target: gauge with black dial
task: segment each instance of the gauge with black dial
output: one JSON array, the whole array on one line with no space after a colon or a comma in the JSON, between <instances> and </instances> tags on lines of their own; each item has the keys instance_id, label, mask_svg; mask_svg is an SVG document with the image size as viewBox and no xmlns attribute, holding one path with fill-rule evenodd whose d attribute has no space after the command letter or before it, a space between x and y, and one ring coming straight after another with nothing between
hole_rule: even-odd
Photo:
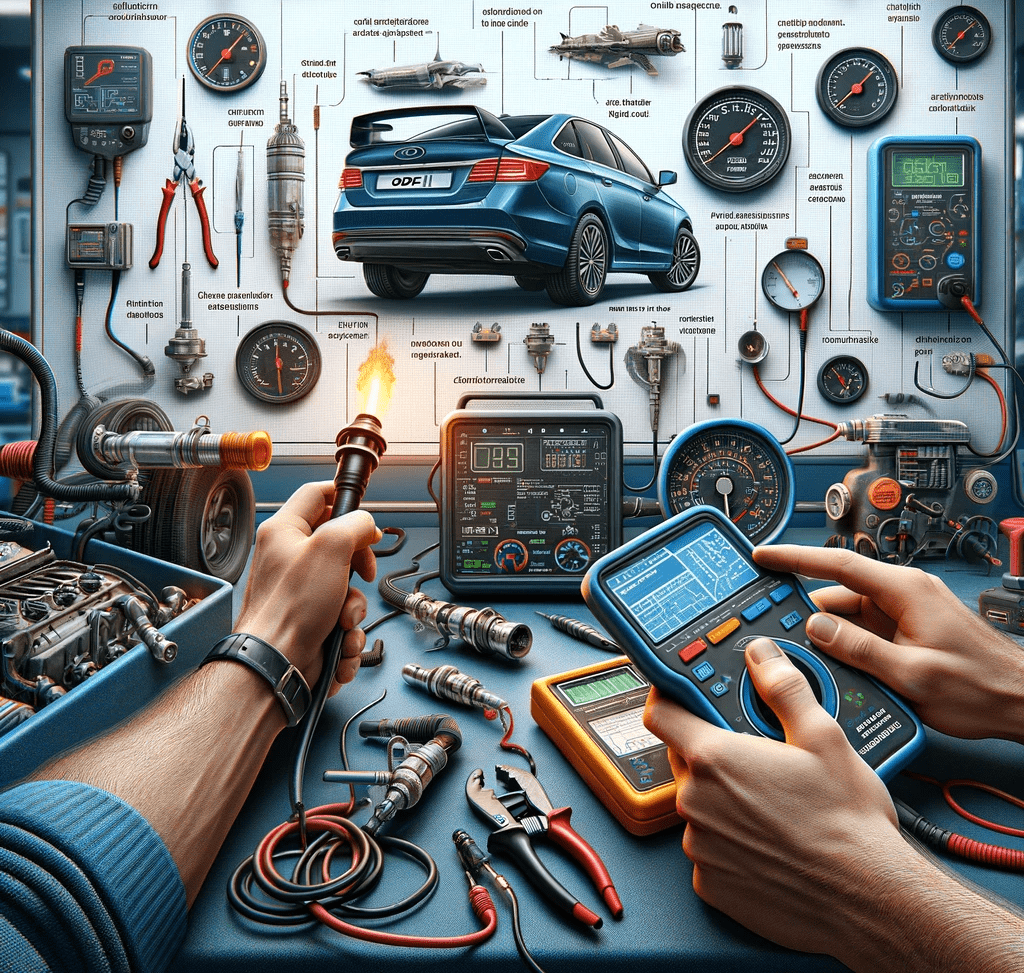
<instances>
[{"instance_id":1,"label":"gauge with black dial","mask_svg":"<svg viewBox=\"0 0 1024 973\"><path fill-rule=\"evenodd\" d=\"M529 560L529 554L525 545L517 539L511 538L500 541L496 546L494 552L494 561L499 570L506 573L517 573L522 571L526 566Z\"/></svg>"},{"instance_id":2,"label":"gauge with black dial","mask_svg":"<svg viewBox=\"0 0 1024 973\"><path fill-rule=\"evenodd\" d=\"M258 326L242 338L236 353L236 373L245 390L259 400L276 404L292 402L308 394L318 381L321 370L321 354L315 338L301 327L285 321L273 321Z\"/></svg>"},{"instance_id":3,"label":"gauge with black dial","mask_svg":"<svg viewBox=\"0 0 1024 973\"><path fill-rule=\"evenodd\" d=\"M816 83L816 96L821 109L834 121L843 126L855 128L871 126L886 117L896 104L898 93L898 80L892 64L881 54L871 49L857 47L840 51L831 57L820 69Z\"/></svg>"},{"instance_id":4,"label":"gauge with black dial","mask_svg":"<svg viewBox=\"0 0 1024 973\"><path fill-rule=\"evenodd\" d=\"M794 476L791 462L776 439L761 427L742 419L699 422L680 433L667 448L662 461L658 482L658 501L667 517L701 504L711 505L724 512L752 543L767 543L777 538L786 527L794 509Z\"/></svg>"},{"instance_id":5,"label":"gauge with black dial","mask_svg":"<svg viewBox=\"0 0 1024 973\"><path fill-rule=\"evenodd\" d=\"M188 43L188 64L193 74L202 85L217 92L228 93L241 90L251 85L259 78L266 64L266 48L261 34L251 21L234 14L220 14L206 19L193 30Z\"/></svg>"},{"instance_id":6,"label":"gauge with black dial","mask_svg":"<svg viewBox=\"0 0 1024 973\"><path fill-rule=\"evenodd\" d=\"M933 27L932 40L935 50L945 59L956 65L966 65L982 57L988 49L992 38L992 31L990 23L982 13L975 8L961 5L949 8L939 16Z\"/></svg>"},{"instance_id":7,"label":"gauge with black dial","mask_svg":"<svg viewBox=\"0 0 1024 973\"><path fill-rule=\"evenodd\" d=\"M846 405L856 401L866 392L868 385L868 373L862 362L850 355L838 355L825 362L818 374L817 381L819 391L826 400L838 405Z\"/></svg>"},{"instance_id":8,"label":"gauge with black dial","mask_svg":"<svg viewBox=\"0 0 1024 973\"><path fill-rule=\"evenodd\" d=\"M571 537L561 540L554 549L554 556L557 566L562 570L569 573L582 572L590 563L592 556L588 545L578 538Z\"/></svg>"},{"instance_id":9,"label":"gauge with black dial","mask_svg":"<svg viewBox=\"0 0 1024 973\"><path fill-rule=\"evenodd\" d=\"M684 156L689 167L698 178L713 188L727 192L743 192L765 185L781 173L788 157L791 143L791 131L787 114L780 104L764 92L744 86L729 86L710 93L693 108L686 121L683 136Z\"/></svg>"}]
</instances>

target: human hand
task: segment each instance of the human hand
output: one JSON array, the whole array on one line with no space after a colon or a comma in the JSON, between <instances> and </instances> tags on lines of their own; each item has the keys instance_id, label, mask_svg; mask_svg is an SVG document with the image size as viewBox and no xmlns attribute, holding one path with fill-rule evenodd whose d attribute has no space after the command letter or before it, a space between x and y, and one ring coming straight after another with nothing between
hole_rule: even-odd
<instances>
[{"instance_id":1,"label":"human hand","mask_svg":"<svg viewBox=\"0 0 1024 973\"><path fill-rule=\"evenodd\" d=\"M255 549L242 606L232 631L255 634L285 654L312 687L320 673L323 660L322 645L337 622L345 632L341 659L331 691L354 679L365 642L364 632L357 627L366 616L367 600L360 590L348 587L351 570L367 581L375 579L376 561L369 547L382 537L369 513L357 510L330 521L335 486L331 481L302 485L283 506L257 529Z\"/></svg>"},{"instance_id":2,"label":"human hand","mask_svg":"<svg viewBox=\"0 0 1024 973\"><path fill-rule=\"evenodd\" d=\"M809 638L824 652L879 679L905 697L925 723L942 732L965 738L1000 737L1024 742L1024 652L1016 643L990 626L958 600L940 579L919 569L876 561L850 551L790 545L757 547L753 559L766 568L837 582L842 586L818 589L810 594L821 613L810 616L806 628Z\"/></svg>"},{"instance_id":3,"label":"human hand","mask_svg":"<svg viewBox=\"0 0 1024 973\"><path fill-rule=\"evenodd\" d=\"M897 875L907 871L906 859L918 857L900 836L894 808L883 783L850 746L840 726L821 708L805 678L769 639L758 639L746 649L747 665L756 690L778 716L785 731L786 743L715 727L652 690L644 715L645 726L669 745L669 757L677 782L676 810L687 822L682 848L694 864L693 887L702 899L768 939L796 949L840 956L841 944L869 953L855 920L860 909L873 911L892 886L882 865L890 861Z\"/></svg>"}]
</instances>

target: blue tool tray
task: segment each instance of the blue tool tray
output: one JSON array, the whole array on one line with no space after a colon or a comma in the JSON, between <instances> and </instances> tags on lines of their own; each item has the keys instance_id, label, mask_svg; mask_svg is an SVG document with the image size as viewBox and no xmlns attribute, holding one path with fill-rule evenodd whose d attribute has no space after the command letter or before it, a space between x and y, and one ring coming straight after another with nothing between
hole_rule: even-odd
<instances>
[{"instance_id":1,"label":"blue tool tray","mask_svg":"<svg viewBox=\"0 0 1024 973\"><path fill-rule=\"evenodd\" d=\"M180 586L190 597L203 599L161 628L161 632L178 644L178 656L169 664L158 663L141 643L14 729L0 737L0 787L8 786L31 771L45 760L124 720L201 662L214 643L230 632L232 612L232 586L224 581L103 542L94 541L88 545L86 563L111 566L125 571L155 592L168 585ZM58 558L72 559L72 534L40 523L24 538L23 545L37 551L49 543Z\"/></svg>"}]
</instances>

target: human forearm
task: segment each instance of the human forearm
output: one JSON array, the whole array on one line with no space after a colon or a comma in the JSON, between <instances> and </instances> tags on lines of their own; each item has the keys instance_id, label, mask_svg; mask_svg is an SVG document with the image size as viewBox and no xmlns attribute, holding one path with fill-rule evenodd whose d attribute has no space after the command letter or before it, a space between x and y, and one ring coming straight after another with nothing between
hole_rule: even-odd
<instances>
[{"instance_id":1,"label":"human forearm","mask_svg":"<svg viewBox=\"0 0 1024 973\"><path fill-rule=\"evenodd\" d=\"M285 725L283 711L264 680L250 670L230 660L208 664L169 689L153 704L103 737L46 764L31 775L36 779L69 779L91 784L118 796L141 812L160 836L178 866L191 905L229 829L241 807L275 736Z\"/></svg>"}]
</instances>

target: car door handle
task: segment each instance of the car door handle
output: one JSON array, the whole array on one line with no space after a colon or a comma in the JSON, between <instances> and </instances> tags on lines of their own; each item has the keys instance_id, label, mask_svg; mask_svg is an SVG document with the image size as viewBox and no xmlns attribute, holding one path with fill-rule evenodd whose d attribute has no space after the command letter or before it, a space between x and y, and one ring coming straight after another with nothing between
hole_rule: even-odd
<instances>
[{"instance_id":1,"label":"car door handle","mask_svg":"<svg viewBox=\"0 0 1024 973\"><path fill-rule=\"evenodd\" d=\"M602 178L601 183L606 186L610 187L614 185L613 181L609 178Z\"/></svg>"},{"instance_id":2,"label":"car door handle","mask_svg":"<svg viewBox=\"0 0 1024 973\"><path fill-rule=\"evenodd\" d=\"M653 198L651 196L647 194L643 194L643 198L644 202L649 201Z\"/></svg>"}]
</instances>

